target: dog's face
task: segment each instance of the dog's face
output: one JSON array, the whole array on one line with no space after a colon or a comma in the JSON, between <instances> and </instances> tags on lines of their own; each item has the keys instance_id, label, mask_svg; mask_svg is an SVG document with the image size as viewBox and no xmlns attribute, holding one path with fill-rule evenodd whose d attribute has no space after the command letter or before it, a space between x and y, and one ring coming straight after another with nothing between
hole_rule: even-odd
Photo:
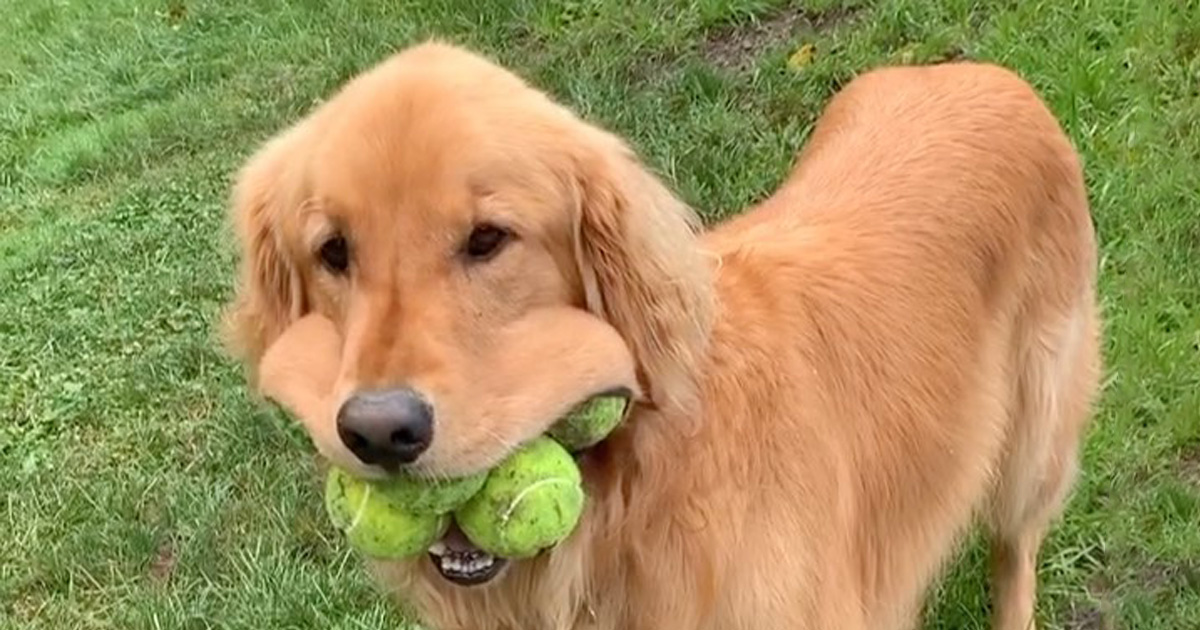
<instances>
[{"instance_id":1,"label":"dog's face","mask_svg":"<svg viewBox=\"0 0 1200 630\"><path fill-rule=\"evenodd\" d=\"M341 466L371 476L406 468L420 474L448 477L488 468L588 396L617 388L657 400L684 395L707 323L707 262L696 252L690 215L613 136L583 123L511 74L478 57L444 45L428 44L405 51L356 79L308 117L266 145L241 172L233 209L243 252L241 286L228 323L236 346L251 366L290 323L310 312L332 319L342 339L340 364L328 417L303 419L322 452Z\"/></svg>"}]
</instances>

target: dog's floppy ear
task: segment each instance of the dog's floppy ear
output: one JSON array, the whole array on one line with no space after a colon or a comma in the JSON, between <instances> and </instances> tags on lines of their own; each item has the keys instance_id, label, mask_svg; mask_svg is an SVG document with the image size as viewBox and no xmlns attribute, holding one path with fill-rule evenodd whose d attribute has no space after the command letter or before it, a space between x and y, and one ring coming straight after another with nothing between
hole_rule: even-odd
<instances>
[{"instance_id":1,"label":"dog's floppy ear","mask_svg":"<svg viewBox=\"0 0 1200 630\"><path fill-rule=\"evenodd\" d=\"M251 159L239 174L233 191L231 208L233 224L240 255L240 276L234 299L225 315L225 339L233 353L248 364L252 372L268 346L293 322L307 312L303 278L284 247L278 225L288 204L296 198L294 168L290 162L294 131L270 142Z\"/></svg>"},{"instance_id":2,"label":"dog's floppy ear","mask_svg":"<svg viewBox=\"0 0 1200 630\"><path fill-rule=\"evenodd\" d=\"M626 339L637 364L644 391L656 405L691 403L694 396L697 363L703 355L709 331L712 308L711 263L699 247L697 236L700 225L694 214L653 175L624 143L607 134L598 133L592 146L576 160L580 208L576 231L576 253L588 309L607 320Z\"/></svg>"}]
</instances>

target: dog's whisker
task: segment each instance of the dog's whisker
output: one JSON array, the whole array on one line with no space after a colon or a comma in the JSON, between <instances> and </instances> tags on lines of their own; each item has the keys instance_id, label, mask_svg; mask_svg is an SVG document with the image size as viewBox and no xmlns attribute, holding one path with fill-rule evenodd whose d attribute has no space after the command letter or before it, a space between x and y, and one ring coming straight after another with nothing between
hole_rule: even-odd
<instances>
[{"instance_id":1,"label":"dog's whisker","mask_svg":"<svg viewBox=\"0 0 1200 630\"><path fill-rule=\"evenodd\" d=\"M506 452L517 449L518 443L506 439L500 434L489 428L483 428L481 431L484 436L491 438L504 448Z\"/></svg>"}]
</instances>

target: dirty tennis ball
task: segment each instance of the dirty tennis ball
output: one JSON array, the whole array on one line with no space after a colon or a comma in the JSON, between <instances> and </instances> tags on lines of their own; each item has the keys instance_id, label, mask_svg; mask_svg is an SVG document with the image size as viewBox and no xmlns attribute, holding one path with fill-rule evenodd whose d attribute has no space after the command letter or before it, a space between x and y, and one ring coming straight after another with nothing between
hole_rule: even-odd
<instances>
[{"instance_id":1,"label":"dirty tennis ball","mask_svg":"<svg viewBox=\"0 0 1200 630\"><path fill-rule=\"evenodd\" d=\"M566 538L578 523L584 504L584 495L580 471L571 455L556 440L543 436L524 445L491 471L481 491L455 512L456 522L468 539L481 549L499 557L514 559L528 558Z\"/></svg>"},{"instance_id":2,"label":"dirty tennis ball","mask_svg":"<svg viewBox=\"0 0 1200 630\"><path fill-rule=\"evenodd\" d=\"M468 476L451 479L432 479L418 477L402 473L385 481L375 482L376 488L390 499L410 512L421 514L446 514L453 511L462 505L481 489L487 477L487 471Z\"/></svg>"},{"instance_id":3,"label":"dirty tennis ball","mask_svg":"<svg viewBox=\"0 0 1200 630\"><path fill-rule=\"evenodd\" d=\"M629 400L628 392L620 391L593 396L578 405L552 427L547 434L571 451L579 451L595 445L608 436L624 418Z\"/></svg>"},{"instance_id":4,"label":"dirty tennis ball","mask_svg":"<svg viewBox=\"0 0 1200 630\"><path fill-rule=\"evenodd\" d=\"M450 514L417 513L400 503L387 492L381 490L379 484L354 477L335 467L327 475L325 491L325 505L332 522L346 537L352 547L370 557L382 559L396 559L409 557L425 552L431 544L443 536L449 526Z\"/></svg>"}]
</instances>

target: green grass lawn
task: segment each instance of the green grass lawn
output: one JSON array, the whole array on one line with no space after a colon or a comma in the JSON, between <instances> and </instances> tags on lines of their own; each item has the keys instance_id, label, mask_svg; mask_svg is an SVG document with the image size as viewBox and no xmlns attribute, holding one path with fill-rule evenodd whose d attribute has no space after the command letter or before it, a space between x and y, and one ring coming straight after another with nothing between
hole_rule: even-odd
<instances>
[{"instance_id":1,"label":"green grass lawn","mask_svg":"<svg viewBox=\"0 0 1200 630\"><path fill-rule=\"evenodd\" d=\"M321 510L311 451L303 435L248 397L239 369L223 357L213 335L216 313L230 293L233 258L223 214L231 173L256 145L349 77L405 44L435 34L488 51L590 118L627 136L685 197L714 221L769 193L783 175L827 97L856 73L876 64L964 57L1005 62L1040 89L1082 152L1101 239L1108 379L1077 494L1041 558L1044 627L1076 630L1200 628L1200 2L1191 0L809 2L800 7L767 0L634 1L426 0L406 1L0 0L0 315L0 628L398 628L405 622L377 593L331 531ZM930 603L926 628L963 629L987 627L983 547L973 538ZM816 45L810 65L787 63L804 44Z\"/></svg>"}]
</instances>

